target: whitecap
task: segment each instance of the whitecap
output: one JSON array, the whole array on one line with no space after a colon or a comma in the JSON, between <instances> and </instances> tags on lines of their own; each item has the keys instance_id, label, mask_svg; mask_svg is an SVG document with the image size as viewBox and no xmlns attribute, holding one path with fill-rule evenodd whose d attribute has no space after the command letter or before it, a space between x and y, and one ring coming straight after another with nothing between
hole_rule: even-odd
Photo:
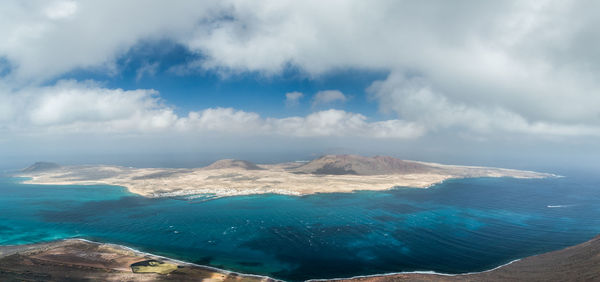
<instances>
[{"instance_id":1,"label":"whitecap","mask_svg":"<svg viewBox=\"0 0 600 282\"><path fill-rule=\"evenodd\" d=\"M547 208L560 208L569 207L573 205L547 205Z\"/></svg>"}]
</instances>

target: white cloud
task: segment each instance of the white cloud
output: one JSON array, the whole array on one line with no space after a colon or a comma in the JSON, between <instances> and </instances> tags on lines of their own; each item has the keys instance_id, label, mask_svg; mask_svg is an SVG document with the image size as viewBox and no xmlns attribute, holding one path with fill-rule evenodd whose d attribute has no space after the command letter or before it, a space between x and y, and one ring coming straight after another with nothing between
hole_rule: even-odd
<instances>
[{"instance_id":1,"label":"white cloud","mask_svg":"<svg viewBox=\"0 0 600 282\"><path fill-rule=\"evenodd\" d=\"M313 104L312 102L313 107L320 105L325 105L337 102L344 103L347 99L346 97L341 91L337 90L323 90L325 91L321 91L317 92L313 98Z\"/></svg>"},{"instance_id":2,"label":"white cloud","mask_svg":"<svg viewBox=\"0 0 600 282\"><path fill-rule=\"evenodd\" d=\"M512 1L479 2L467 1L455 3L440 1L429 2L391 1L329 1L326 6L311 2L264 1L259 4L233 1L230 17L203 29L187 44L190 48L208 55L202 66L209 69L238 71L259 71L268 74L278 73L289 64L305 71L312 77L342 69L382 70L405 76L419 76L457 107L452 110L459 111L463 104L469 113L474 106L482 111L506 112L520 117L530 123L577 125L596 127L600 125L600 82L595 75L600 69L600 59L595 52L600 46L600 40L590 35L600 33L600 21L592 11L599 7L574 1L548 1L534 2Z\"/></svg>"},{"instance_id":3,"label":"white cloud","mask_svg":"<svg viewBox=\"0 0 600 282\"><path fill-rule=\"evenodd\" d=\"M159 62L149 63L146 62L136 70L136 81L142 80L141 79L145 76L151 76L149 77L155 76L157 72L160 65L160 63Z\"/></svg>"},{"instance_id":4,"label":"white cloud","mask_svg":"<svg viewBox=\"0 0 600 282\"><path fill-rule=\"evenodd\" d=\"M393 138L414 138L423 134L423 129L414 123L393 120L370 122L364 115L337 110L327 110L312 113L305 117L265 118L256 113L228 108L212 108L190 112L185 116L178 116L172 107L165 105L154 90L135 90L107 89L93 82L80 83L71 80L59 81L56 85L47 87L27 88L16 93L0 93L0 110L10 103L12 111L4 111L0 117L0 130L6 135L32 134L52 136L78 134L153 134L176 133L191 136L201 134L234 135L239 137L248 136L334 137Z\"/></svg>"},{"instance_id":5,"label":"white cloud","mask_svg":"<svg viewBox=\"0 0 600 282\"><path fill-rule=\"evenodd\" d=\"M263 119L258 114L239 110L235 110L232 108L210 108L202 111L194 112L190 112L188 116L178 121L177 129L181 131L203 131L238 134L241 136L249 134L254 134L265 131Z\"/></svg>"},{"instance_id":6,"label":"white cloud","mask_svg":"<svg viewBox=\"0 0 600 282\"><path fill-rule=\"evenodd\" d=\"M23 89L15 93L8 93L0 94L1 99L11 101L12 114L0 119L1 128L5 128L4 134L47 134L51 135L87 133L120 132L142 133L165 129L174 124L178 117L174 113L172 108L164 105L154 90L138 90L106 89L92 82L79 83L75 81L59 81L56 85L47 87L32 87Z\"/></svg>"},{"instance_id":7,"label":"white cloud","mask_svg":"<svg viewBox=\"0 0 600 282\"><path fill-rule=\"evenodd\" d=\"M286 98L285 102L286 106L291 107L296 106L299 104L299 100L304 96L303 93L295 91L294 92L290 92L285 94Z\"/></svg>"},{"instance_id":8,"label":"white cloud","mask_svg":"<svg viewBox=\"0 0 600 282\"><path fill-rule=\"evenodd\" d=\"M76 13L78 7L76 2L72 1L57 1L55 2L51 2L49 6L45 10L45 15L50 19L55 20L67 18L71 16Z\"/></svg>"},{"instance_id":9,"label":"white cloud","mask_svg":"<svg viewBox=\"0 0 600 282\"><path fill-rule=\"evenodd\" d=\"M391 74L386 80L374 82L368 90L372 98L378 101L382 112L396 112L401 118L421 124L429 130L437 130L449 128L453 130L466 131L483 134L497 134L514 133L547 136L600 136L600 126L580 123L564 123L541 121L530 121L516 113L497 106L493 107L486 105L469 104L452 101L441 93L436 92L423 78L412 78L408 79L401 75Z\"/></svg>"},{"instance_id":10,"label":"white cloud","mask_svg":"<svg viewBox=\"0 0 600 282\"><path fill-rule=\"evenodd\" d=\"M264 118L255 113L229 108L211 108L196 112L190 112L188 116L178 120L175 127L181 132L209 132L231 134L238 136L272 136L295 137L350 137L373 138L396 138L403 139L420 137L424 132L423 128L413 123L394 120L371 122L363 115L333 109L315 112L303 117L271 118Z\"/></svg>"},{"instance_id":11,"label":"white cloud","mask_svg":"<svg viewBox=\"0 0 600 282\"><path fill-rule=\"evenodd\" d=\"M423 80L392 76L386 80L375 83L368 89L373 98L379 101L383 111L396 113L402 118L379 121L373 121L361 114L332 109L314 112L306 116L296 116L279 118L263 117L257 113L229 108L211 108L190 112L184 116L176 114L174 109L163 102L155 90L133 90L109 89L93 82L60 81L54 86L26 88L15 93L3 91L0 95L0 131L3 136L35 136L39 137L81 135L132 135L136 136L174 134L191 138L198 135L247 137L251 136L311 138L353 137L369 139L412 139L421 137L431 131L449 130L483 134L514 133L533 135L558 136L600 136L600 127L583 124L550 123L542 121L529 121L517 114L500 108L483 108L449 101L444 95L434 92Z\"/></svg>"},{"instance_id":12,"label":"white cloud","mask_svg":"<svg viewBox=\"0 0 600 282\"><path fill-rule=\"evenodd\" d=\"M99 105L112 96L108 94L84 98L61 94L58 101L43 101L27 91L63 74L81 68L114 71L115 59L143 40L169 40L182 44L203 58L173 72L183 72L196 68L227 73L255 71L274 76L291 65L314 78L326 73L349 69L385 71L391 74L376 95L383 108L398 114L400 119L419 124L430 130L458 127L480 134L503 132L583 136L596 135L600 122L600 81L596 78L600 67L599 48L600 21L596 14L600 4L576 1L432 1L327 1L295 1L267 0L256 3L236 0L190 2L138 1L9 1L0 3L0 56L12 67L2 82L38 104L35 112L26 112L34 125L58 126L65 120L88 122L89 116L79 113L57 114L52 109L83 103L80 99L97 99ZM141 128L168 126L174 113L164 109L149 113L155 120L147 118L146 113L136 113ZM10 106L0 105L0 120L9 119L24 99L11 91ZM421 77L425 86L413 91L407 88L411 81L397 82L398 77ZM340 93L327 98L316 98L312 103L343 102L345 96ZM107 113L91 110L95 119L124 113L106 108ZM139 77L152 74L153 66L139 69ZM123 118L120 123L110 122L112 127L127 127L129 118ZM148 96L136 102L155 101Z\"/></svg>"},{"instance_id":13,"label":"white cloud","mask_svg":"<svg viewBox=\"0 0 600 282\"><path fill-rule=\"evenodd\" d=\"M281 119L266 119L268 127L283 135L288 136L310 137L315 136L361 137L366 138L413 138L420 137L424 132L421 127L413 123L396 120L392 120L376 122L368 122L366 117L360 114L346 112L341 110L330 109L313 113L305 117L293 117Z\"/></svg>"},{"instance_id":14,"label":"white cloud","mask_svg":"<svg viewBox=\"0 0 600 282\"><path fill-rule=\"evenodd\" d=\"M21 85L31 82L40 83L74 69L88 68L112 70L114 61L141 40L153 40L170 39L183 42L197 27L198 23L218 15L226 9L227 4L216 1L193 2L189 1L166 2L137 0L124 2L115 0L97 1L7 1L0 3L0 33L3 39L0 43L0 57L4 57L15 67L8 78Z\"/></svg>"},{"instance_id":15,"label":"white cloud","mask_svg":"<svg viewBox=\"0 0 600 282\"><path fill-rule=\"evenodd\" d=\"M151 90L146 90L124 91L120 89L104 89L94 85L79 84L73 81L63 81L53 87L37 89L29 96L35 96L35 100L30 106L30 119L33 125L48 126L74 123L77 122L101 122L113 120L118 120L129 119L141 109L159 108L157 99L152 96L158 93Z\"/></svg>"}]
</instances>

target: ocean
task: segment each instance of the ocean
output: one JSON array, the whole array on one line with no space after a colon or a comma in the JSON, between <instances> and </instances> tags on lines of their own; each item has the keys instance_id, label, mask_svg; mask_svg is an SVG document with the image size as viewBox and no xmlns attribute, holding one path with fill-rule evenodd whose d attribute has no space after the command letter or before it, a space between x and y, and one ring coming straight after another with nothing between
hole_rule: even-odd
<instances>
[{"instance_id":1,"label":"ocean","mask_svg":"<svg viewBox=\"0 0 600 282\"><path fill-rule=\"evenodd\" d=\"M246 273L259 274L292 281L316 278L331 278L408 271L432 271L446 273L460 273L486 270L519 258L555 250L586 241L600 233L600 179L581 176L543 179L482 178L450 180L427 189L397 188L388 191L320 194L297 197L272 194L230 197L206 201L177 198L149 199L132 194L122 187L98 185L78 186L29 185L16 178L0 178L0 245L27 244L66 238L79 238L124 245L144 251L190 262Z\"/></svg>"}]
</instances>

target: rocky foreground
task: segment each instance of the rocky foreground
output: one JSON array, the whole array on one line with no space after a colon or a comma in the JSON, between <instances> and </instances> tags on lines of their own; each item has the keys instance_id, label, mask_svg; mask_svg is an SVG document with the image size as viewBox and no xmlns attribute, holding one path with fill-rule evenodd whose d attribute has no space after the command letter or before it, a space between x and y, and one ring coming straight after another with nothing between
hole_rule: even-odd
<instances>
[{"instance_id":1,"label":"rocky foreground","mask_svg":"<svg viewBox=\"0 0 600 282\"><path fill-rule=\"evenodd\" d=\"M267 277L239 274L218 269L185 263L135 251L121 246L109 244L102 244L80 240L72 239L41 244L18 246L0 246L0 281L203 281L273 281Z\"/></svg>"},{"instance_id":2,"label":"rocky foreground","mask_svg":"<svg viewBox=\"0 0 600 282\"><path fill-rule=\"evenodd\" d=\"M48 243L19 246L0 246L0 281L203 281L272 281L272 278L234 273L213 268L189 264L135 251L118 245L102 244L79 240L64 240ZM427 274L412 273L359 277L339 280L356 282L363 281L375 282L384 281L600 281L600 235L590 241L568 248L522 259L501 267L488 271L477 273L457 275Z\"/></svg>"},{"instance_id":3,"label":"rocky foreground","mask_svg":"<svg viewBox=\"0 0 600 282\"><path fill-rule=\"evenodd\" d=\"M352 155L327 155L309 162L296 162L277 164L256 164L240 160L220 160L206 167L190 169L154 168L136 168L116 166L61 166L50 163L38 163L22 171L19 176L31 178L25 183L38 184L77 185L96 184L119 185L127 188L130 192L149 197L187 196L192 197L207 195L218 197L270 193L292 195L301 195L317 193L346 192L361 190L384 190L400 186L409 187L424 188L451 178L490 177L540 178L553 176L545 173L496 168L446 165L413 161L407 161L385 156L367 157Z\"/></svg>"}]
</instances>

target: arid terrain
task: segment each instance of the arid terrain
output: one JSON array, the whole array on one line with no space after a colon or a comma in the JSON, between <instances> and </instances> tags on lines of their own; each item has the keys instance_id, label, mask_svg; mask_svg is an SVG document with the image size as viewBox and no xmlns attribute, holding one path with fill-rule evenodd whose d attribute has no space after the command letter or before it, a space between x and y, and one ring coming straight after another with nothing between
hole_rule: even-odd
<instances>
[{"instance_id":1,"label":"arid terrain","mask_svg":"<svg viewBox=\"0 0 600 282\"><path fill-rule=\"evenodd\" d=\"M20 246L0 246L0 281L203 281L268 281L272 279L266 277L240 274L207 267L190 264L139 252L121 246L109 244L103 244L74 239L69 239L55 242Z\"/></svg>"},{"instance_id":2,"label":"arid terrain","mask_svg":"<svg viewBox=\"0 0 600 282\"><path fill-rule=\"evenodd\" d=\"M342 192L350 192L360 190L384 190L396 187L409 187L424 188L451 178L492 177L540 178L554 176L549 174L509 169L482 167L448 165L402 160L386 156L366 157L351 155L327 155L309 162L295 162L276 164L256 164L240 160L221 160L203 168L187 169L159 168L136 168L104 165L84 166L61 166L51 163L37 163L21 172L19 176L31 178L25 183L38 184L84 184L102 184L123 186L133 193L148 197L159 197L178 196L197 197L208 195L217 197L241 195L271 193L291 195L301 195L317 193Z\"/></svg>"}]
</instances>

